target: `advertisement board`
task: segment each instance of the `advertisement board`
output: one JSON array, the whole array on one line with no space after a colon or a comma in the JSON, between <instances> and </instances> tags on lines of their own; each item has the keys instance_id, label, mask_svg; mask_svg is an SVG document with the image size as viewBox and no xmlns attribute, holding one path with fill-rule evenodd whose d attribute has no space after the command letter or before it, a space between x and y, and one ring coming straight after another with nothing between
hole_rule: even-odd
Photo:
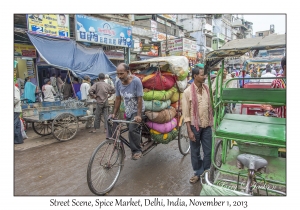
<instances>
[{"instance_id":1,"label":"advertisement board","mask_svg":"<svg viewBox=\"0 0 300 210\"><path fill-rule=\"evenodd\" d=\"M69 15L61 14L28 14L27 16L26 14L27 22L27 26L28 32L34 34L38 34L53 37L65 39L70 39L69 19Z\"/></svg>"},{"instance_id":2,"label":"advertisement board","mask_svg":"<svg viewBox=\"0 0 300 210\"><path fill-rule=\"evenodd\" d=\"M29 57L35 58L36 56L36 50L34 46L32 45L28 45L15 43L14 46L14 56L18 56Z\"/></svg>"},{"instance_id":3,"label":"advertisement board","mask_svg":"<svg viewBox=\"0 0 300 210\"><path fill-rule=\"evenodd\" d=\"M132 28L124 26L114 23L99 19L94 17L82 15L75 15L75 26L76 40L79 41L86 42L97 43L105 45L117 46L133 48L132 33Z\"/></svg>"},{"instance_id":4,"label":"advertisement board","mask_svg":"<svg viewBox=\"0 0 300 210\"><path fill-rule=\"evenodd\" d=\"M180 39L168 40L168 45L169 55L178 56L186 56L192 58L196 58L197 54L196 56L197 51L196 48L197 48L196 41L194 41L184 38L178 38ZM161 42L161 52L162 56L166 56L166 41L162 41L164 42Z\"/></svg>"}]
</instances>

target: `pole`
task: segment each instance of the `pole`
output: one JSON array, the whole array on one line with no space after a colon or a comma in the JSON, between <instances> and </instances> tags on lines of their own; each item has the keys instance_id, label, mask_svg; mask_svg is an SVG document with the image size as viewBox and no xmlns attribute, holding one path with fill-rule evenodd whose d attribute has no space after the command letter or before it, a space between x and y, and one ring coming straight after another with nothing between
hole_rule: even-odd
<instances>
[{"instance_id":1,"label":"pole","mask_svg":"<svg viewBox=\"0 0 300 210\"><path fill-rule=\"evenodd\" d=\"M75 92L71 78L69 70L68 69L68 74L71 84L74 95L76 98L77 100L78 98Z\"/></svg>"},{"instance_id":2,"label":"pole","mask_svg":"<svg viewBox=\"0 0 300 210\"><path fill-rule=\"evenodd\" d=\"M167 31L167 24L166 26L167 21L165 19L165 25L166 39L166 56L170 55L169 54L168 49L168 39L167 34L168 36Z\"/></svg>"}]
</instances>

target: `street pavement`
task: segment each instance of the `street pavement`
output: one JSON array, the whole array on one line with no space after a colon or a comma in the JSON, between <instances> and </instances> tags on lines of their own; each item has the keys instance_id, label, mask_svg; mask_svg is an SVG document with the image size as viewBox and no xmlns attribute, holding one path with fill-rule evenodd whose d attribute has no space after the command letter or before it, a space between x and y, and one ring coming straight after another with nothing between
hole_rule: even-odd
<instances>
[{"instance_id":1,"label":"street pavement","mask_svg":"<svg viewBox=\"0 0 300 210\"><path fill-rule=\"evenodd\" d=\"M51 135L42 137L34 133L31 127L27 129L27 135L29 138L25 140L23 144L15 145L14 152L14 195L47 195L51 196L58 195L67 195L71 196L80 195L94 195L89 189L87 183L87 168L89 160L94 150L101 142L105 140L105 134L102 127L97 133L88 133L83 124L79 123L79 130L75 137L71 140L66 142L60 142ZM190 184L189 179L193 174L190 158L190 154L184 156L179 152L178 145L178 141L175 140L166 145L160 144L143 157L137 161L131 160L130 150L126 147L125 151L126 153L125 163L119 178L115 186L107 195L131 195L139 196L143 195L152 196L199 196L202 187L200 183ZM239 104L236 108L236 113L239 113Z\"/></svg>"}]
</instances>

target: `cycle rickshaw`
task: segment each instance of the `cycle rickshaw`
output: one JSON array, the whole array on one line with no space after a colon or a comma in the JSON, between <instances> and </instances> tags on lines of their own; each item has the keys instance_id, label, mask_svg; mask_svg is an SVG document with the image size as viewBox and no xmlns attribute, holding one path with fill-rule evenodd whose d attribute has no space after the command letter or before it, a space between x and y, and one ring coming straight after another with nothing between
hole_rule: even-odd
<instances>
[{"instance_id":1,"label":"cycle rickshaw","mask_svg":"<svg viewBox=\"0 0 300 210\"><path fill-rule=\"evenodd\" d=\"M212 100L212 104L214 104L214 119L212 159L212 165L209 172L205 172L205 182L199 195L285 195L286 165L286 159L278 156L278 148L286 148L286 119L253 115L246 115L225 113L226 103L256 104L268 104L274 106L286 106L286 89L254 88L227 88L227 85L223 86L221 79L221 84L217 84L216 95ZM207 54L205 62L205 71L208 72L210 68L222 61L222 66L217 76L223 75L224 65L224 58L231 57L239 57L252 50L261 50L268 49L285 48L286 39L285 35L276 35L272 36L233 40L227 43L220 49ZM231 141L233 140L238 143L244 143L245 147L240 147L232 146ZM208 80L211 92L210 74L208 74ZM221 92L219 100L217 98L219 87ZM227 83L233 80L238 80L241 78L234 78L227 81ZM259 78L246 78L249 79L261 79Z\"/></svg>"},{"instance_id":2,"label":"cycle rickshaw","mask_svg":"<svg viewBox=\"0 0 300 210\"><path fill-rule=\"evenodd\" d=\"M145 155L160 143L165 144L173 140L178 140L178 147L182 155L188 154L190 147L186 124L183 121L181 113L180 100L180 96L178 96L178 105L176 108L176 113L175 117L177 122L176 127L172 131L167 134L158 134L164 139L160 140L154 138L154 132L151 132L150 127L146 124L147 118L146 116L142 116L142 122L140 123L125 120L111 119L108 120L109 128L111 135L108 135L106 139L95 149L90 159L87 170L87 180L89 188L95 195L103 195L111 190L119 178L124 162L125 153L124 146L125 145L130 148L129 141L121 135L128 131L126 124L133 123L138 124L138 129L135 131L138 132L141 139L142 154ZM187 77L189 71L188 68L188 61L186 57L182 56L171 56L167 57L162 57L146 60L133 62L129 64L131 72L137 70L146 72L148 76L154 74L160 74L164 71L170 69L174 72L181 72L179 74L182 78L181 73L185 74L183 77ZM167 97L168 93L164 93L162 97ZM182 85L180 93L184 90ZM173 88L178 87L178 82ZM146 95L144 91L144 100ZM175 77L178 76L173 73ZM187 78L186 83L185 88L187 85ZM173 109L170 105L168 107Z\"/></svg>"}]
</instances>

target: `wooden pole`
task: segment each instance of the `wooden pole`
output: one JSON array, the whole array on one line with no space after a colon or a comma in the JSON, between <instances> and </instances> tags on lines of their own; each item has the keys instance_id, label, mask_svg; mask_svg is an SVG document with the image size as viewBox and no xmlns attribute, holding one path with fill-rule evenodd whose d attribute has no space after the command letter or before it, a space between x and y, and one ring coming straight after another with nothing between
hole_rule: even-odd
<instances>
[{"instance_id":1,"label":"wooden pole","mask_svg":"<svg viewBox=\"0 0 300 210\"><path fill-rule=\"evenodd\" d=\"M71 84L74 95L78 101L78 98L75 92L71 78L69 70L68 69L68 74Z\"/></svg>"}]
</instances>

